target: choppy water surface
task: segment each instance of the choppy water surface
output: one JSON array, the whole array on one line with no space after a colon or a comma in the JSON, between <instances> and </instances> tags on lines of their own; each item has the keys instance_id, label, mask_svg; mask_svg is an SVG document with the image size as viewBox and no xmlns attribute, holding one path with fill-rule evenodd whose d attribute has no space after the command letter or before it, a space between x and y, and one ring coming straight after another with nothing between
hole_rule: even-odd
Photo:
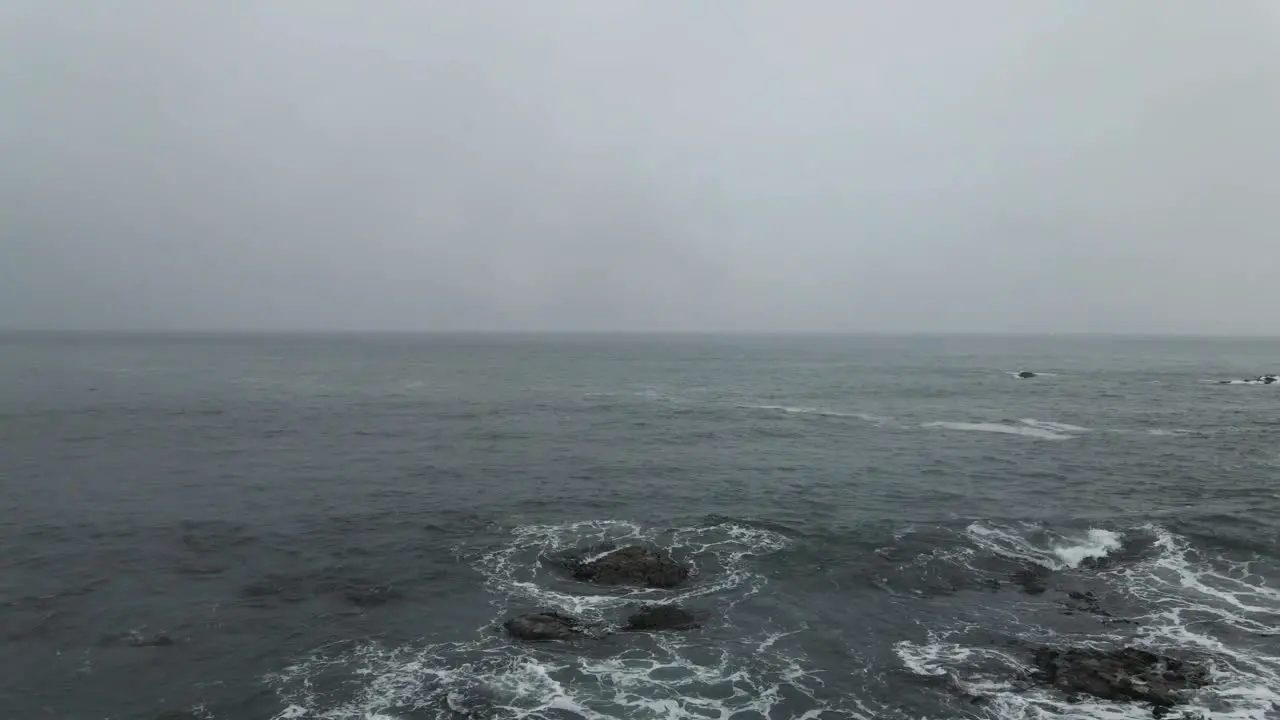
<instances>
[{"instance_id":1,"label":"choppy water surface","mask_svg":"<svg viewBox=\"0 0 1280 720\"><path fill-rule=\"evenodd\" d=\"M7 337L0 341L0 630L0 715L16 718L214 718L218 720L496 718L1151 718L1150 708L1065 697L1025 679L1035 646L1143 647L1212 664L1215 684L1195 694L1191 707L1215 718L1280 718L1280 385L1216 384L1280 370L1280 342L1226 340L923 338L291 337ZM676 602L707 617L701 630L661 634L616 633L571 644L516 645L494 627L511 613L552 607L604 626L617 625L639 601ZM678 589L612 591L575 582L552 561L559 553L604 542L640 542L666 548L696 570ZM1045 592L1030 594L1010 577L1031 567L1044 576ZM1093 592L1105 615L1081 607L1069 593Z\"/></svg>"}]
</instances>

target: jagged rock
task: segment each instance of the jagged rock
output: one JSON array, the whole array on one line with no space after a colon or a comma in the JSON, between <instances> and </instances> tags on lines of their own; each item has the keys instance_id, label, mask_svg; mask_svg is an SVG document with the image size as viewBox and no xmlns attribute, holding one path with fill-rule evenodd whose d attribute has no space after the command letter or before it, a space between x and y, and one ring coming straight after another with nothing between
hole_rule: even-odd
<instances>
[{"instance_id":1,"label":"jagged rock","mask_svg":"<svg viewBox=\"0 0 1280 720\"><path fill-rule=\"evenodd\" d=\"M608 553L590 561L571 561L569 565L574 578L581 581L610 585L640 585L657 588L669 588L678 585L687 579L690 573L688 568L661 552L638 546L628 546Z\"/></svg>"},{"instance_id":2,"label":"jagged rock","mask_svg":"<svg viewBox=\"0 0 1280 720\"><path fill-rule=\"evenodd\" d=\"M529 642L560 640L566 640L581 634L582 630L578 620L568 615L554 611L543 611L517 616L502 623L508 634L517 639Z\"/></svg>"},{"instance_id":3,"label":"jagged rock","mask_svg":"<svg viewBox=\"0 0 1280 720\"><path fill-rule=\"evenodd\" d=\"M1210 684L1206 668L1195 664L1133 648L1106 651L1087 648L1058 649L1043 647L1036 651L1034 661L1037 671L1036 678L1056 688L1070 696L1084 694L1112 701L1151 702L1159 717L1167 713L1167 709L1184 702L1187 691Z\"/></svg>"},{"instance_id":4,"label":"jagged rock","mask_svg":"<svg viewBox=\"0 0 1280 720\"><path fill-rule=\"evenodd\" d=\"M647 605L642 607L628 618L627 630L635 631L668 630L687 630L701 627L694 614L675 606L667 605Z\"/></svg>"}]
</instances>

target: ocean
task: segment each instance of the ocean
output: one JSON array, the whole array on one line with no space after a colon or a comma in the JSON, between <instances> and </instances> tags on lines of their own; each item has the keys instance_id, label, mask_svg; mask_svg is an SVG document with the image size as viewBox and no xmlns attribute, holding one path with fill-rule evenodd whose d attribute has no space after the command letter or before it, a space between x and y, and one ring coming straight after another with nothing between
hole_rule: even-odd
<instances>
[{"instance_id":1,"label":"ocean","mask_svg":"<svg viewBox=\"0 0 1280 720\"><path fill-rule=\"evenodd\" d=\"M1280 370L1280 341L1207 338L486 335L45 335L0 336L0 717L18 720L414 720L434 718L660 719L911 718L1153 718L1151 705L1062 691L1031 673L1037 648L1139 648L1205 666L1212 683L1189 691L1176 712L1211 718L1280 718L1280 384L1218 384ZM567 552L633 545L662 549L693 572L675 588L605 587L575 580L556 559ZM570 614L594 630L567 642L521 643L502 632L505 618L545 608ZM691 631L623 632L623 621L640 603L673 603L703 618Z\"/></svg>"}]
</instances>

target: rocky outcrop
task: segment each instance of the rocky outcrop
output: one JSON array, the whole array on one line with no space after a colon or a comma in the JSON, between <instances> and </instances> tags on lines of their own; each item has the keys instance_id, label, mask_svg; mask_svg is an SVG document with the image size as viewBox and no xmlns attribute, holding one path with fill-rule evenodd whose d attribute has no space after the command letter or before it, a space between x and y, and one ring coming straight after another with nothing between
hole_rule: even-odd
<instances>
[{"instance_id":1,"label":"rocky outcrop","mask_svg":"<svg viewBox=\"0 0 1280 720\"><path fill-rule=\"evenodd\" d=\"M701 627L694 614L678 607L670 605L647 605L642 607L628 618L626 629L632 631L666 631L695 629Z\"/></svg>"},{"instance_id":2,"label":"rocky outcrop","mask_svg":"<svg viewBox=\"0 0 1280 720\"><path fill-rule=\"evenodd\" d=\"M1187 692L1210 684L1207 671L1203 666L1133 648L1110 650L1079 648L1060 650L1046 647L1038 649L1035 654L1036 679L1054 687L1070 696L1087 695L1111 701L1147 702L1151 704L1158 718L1164 716L1172 707L1184 703Z\"/></svg>"},{"instance_id":3,"label":"rocky outcrop","mask_svg":"<svg viewBox=\"0 0 1280 720\"><path fill-rule=\"evenodd\" d=\"M1219 384L1255 384L1268 385L1280 382L1280 376L1269 374L1255 377L1251 379L1235 380L1226 380L1218 381Z\"/></svg>"},{"instance_id":4,"label":"rocky outcrop","mask_svg":"<svg viewBox=\"0 0 1280 720\"><path fill-rule=\"evenodd\" d=\"M574 578L581 581L607 585L636 585L657 588L669 588L677 586L689 577L689 569L662 552L639 546L628 546L587 561L573 560L569 562L569 568Z\"/></svg>"},{"instance_id":5,"label":"rocky outcrop","mask_svg":"<svg viewBox=\"0 0 1280 720\"><path fill-rule=\"evenodd\" d=\"M577 619L565 614L554 611L543 611L516 616L504 622L503 627L510 636L516 639L528 642L566 640L580 635L583 631L580 623Z\"/></svg>"}]
</instances>

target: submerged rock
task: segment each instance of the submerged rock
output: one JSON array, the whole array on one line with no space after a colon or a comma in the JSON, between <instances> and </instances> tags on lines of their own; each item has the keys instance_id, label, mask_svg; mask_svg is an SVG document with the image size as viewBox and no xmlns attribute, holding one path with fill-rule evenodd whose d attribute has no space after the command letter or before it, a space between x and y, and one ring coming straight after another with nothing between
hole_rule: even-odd
<instances>
[{"instance_id":1,"label":"submerged rock","mask_svg":"<svg viewBox=\"0 0 1280 720\"><path fill-rule=\"evenodd\" d=\"M1023 379L1027 379L1037 377L1036 373L1029 371L1021 371L1017 373L1017 377Z\"/></svg>"},{"instance_id":2,"label":"submerged rock","mask_svg":"<svg viewBox=\"0 0 1280 720\"><path fill-rule=\"evenodd\" d=\"M151 637L134 636L129 639L128 644L133 647L168 647L173 646L177 643L169 636L164 634L158 634Z\"/></svg>"},{"instance_id":3,"label":"submerged rock","mask_svg":"<svg viewBox=\"0 0 1280 720\"><path fill-rule=\"evenodd\" d=\"M632 631L673 630L687 630L701 627L694 614L675 606L669 605L647 605L642 607L628 618L627 629Z\"/></svg>"},{"instance_id":4,"label":"submerged rock","mask_svg":"<svg viewBox=\"0 0 1280 720\"><path fill-rule=\"evenodd\" d=\"M1012 582L1020 586L1024 592L1030 595L1039 595L1047 591L1048 587L1047 582L1048 570L1038 566L1034 566L1013 573L1010 578Z\"/></svg>"},{"instance_id":5,"label":"submerged rock","mask_svg":"<svg viewBox=\"0 0 1280 720\"><path fill-rule=\"evenodd\" d=\"M1150 702L1160 717L1170 708L1185 702L1185 694L1189 691L1210 684L1207 671L1203 666L1129 647L1117 650L1100 650L1089 648L1076 648L1061 650L1044 647L1035 652L1036 678L1070 695L1084 694L1112 701Z\"/></svg>"},{"instance_id":6,"label":"submerged rock","mask_svg":"<svg viewBox=\"0 0 1280 720\"><path fill-rule=\"evenodd\" d=\"M508 620L502 624L508 634L517 639L529 642L560 640L566 640L581 634L582 630L579 620L568 615L554 611L543 611L517 616Z\"/></svg>"},{"instance_id":7,"label":"submerged rock","mask_svg":"<svg viewBox=\"0 0 1280 720\"><path fill-rule=\"evenodd\" d=\"M689 569L663 553L655 550L638 546L628 546L611 552L589 561L572 561L569 567L574 578L581 581L610 585L639 585L657 588L671 588L683 582L689 577Z\"/></svg>"},{"instance_id":8,"label":"submerged rock","mask_svg":"<svg viewBox=\"0 0 1280 720\"><path fill-rule=\"evenodd\" d=\"M343 597L349 603L358 607L371 607L383 605L402 598L402 594L393 587L384 585L376 586L348 586L343 591Z\"/></svg>"}]
</instances>

